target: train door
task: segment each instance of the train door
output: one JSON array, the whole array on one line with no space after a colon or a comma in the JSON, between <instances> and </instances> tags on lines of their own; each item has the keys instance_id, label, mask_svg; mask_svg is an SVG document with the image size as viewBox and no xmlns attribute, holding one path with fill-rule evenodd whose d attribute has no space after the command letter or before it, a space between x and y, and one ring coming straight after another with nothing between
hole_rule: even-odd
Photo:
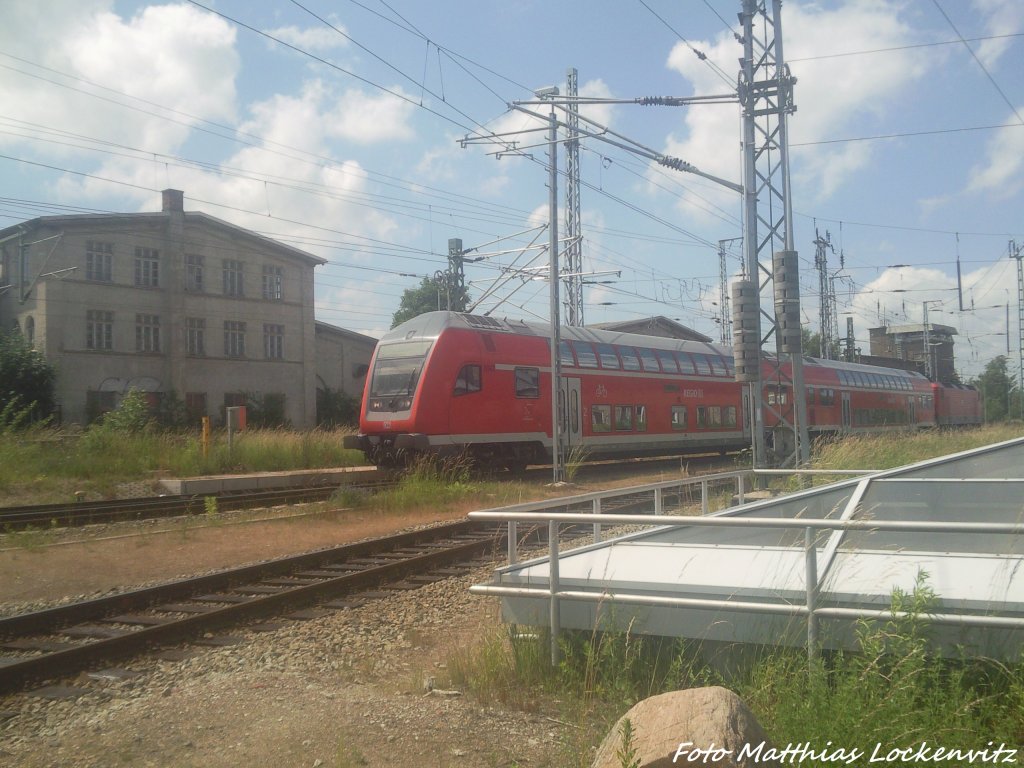
<instances>
[{"instance_id":1,"label":"train door","mask_svg":"<svg viewBox=\"0 0 1024 768\"><path fill-rule=\"evenodd\" d=\"M752 433L752 429L750 421L750 386L745 384L742 388L741 403L742 423L745 439L750 440Z\"/></svg>"},{"instance_id":2,"label":"train door","mask_svg":"<svg viewBox=\"0 0 1024 768\"><path fill-rule=\"evenodd\" d=\"M577 377L563 377L560 389L560 397L559 410L561 417L561 428L568 451L574 446L582 443L581 379Z\"/></svg>"},{"instance_id":3,"label":"train door","mask_svg":"<svg viewBox=\"0 0 1024 768\"><path fill-rule=\"evenodd\" d=\"M916 406L916 395L908 396L909 413L910 423L911 427L916 427L917 423Z\"/></svg>"},{"instance_id":4,"label":"train door","mask_svg":"<svg viewBox=\"0 0 1024 768\"><path fill-rule=\"evenodd\" d=\"M850 430L852 423L852 419L850 397L850 393L844 390L841 394L841 407L842 429L845 430Z\"/></svg>"}]
</instances>

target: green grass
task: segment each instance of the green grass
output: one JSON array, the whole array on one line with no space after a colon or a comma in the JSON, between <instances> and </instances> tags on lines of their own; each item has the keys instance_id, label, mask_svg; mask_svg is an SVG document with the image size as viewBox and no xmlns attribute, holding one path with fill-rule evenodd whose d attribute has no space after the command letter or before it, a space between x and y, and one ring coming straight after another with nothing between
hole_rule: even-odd
<instances>
[{"instance_id":1,"label":"green grass","mask_svg":"<svg viewBox=\"0 0 1024 768\"><path fill-rule=\"evenodd\" d=\"M208 451L204 454L198 433L151 430L124 432L101 428L90 428L80 433L67 433L51 429L35 429L24 432L0 431L0 496L8 504L70 500L76 490L95 496L114 496L117 484L149 479L161 474L175 477L344 466L363 464L362 454L341 448L344 430L314 430L303 432L284 430L251 430L236 436L230 450L224 433L215 433Z\"/></svg>"}]
</instances>

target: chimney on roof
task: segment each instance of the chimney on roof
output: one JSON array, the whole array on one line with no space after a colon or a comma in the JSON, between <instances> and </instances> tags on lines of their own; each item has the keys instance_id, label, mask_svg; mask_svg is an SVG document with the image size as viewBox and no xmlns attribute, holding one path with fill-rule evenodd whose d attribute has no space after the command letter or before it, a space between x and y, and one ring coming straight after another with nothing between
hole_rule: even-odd
<instances>
[{"instance_id":1,"label":"chimney on roof","mask_svg":"<svg viewBox=\"0 0 1024 768\"><path fill-rule=\"evenodd\" d=\"M183 212L183 191L174 189L166 189L162 191L162 212Z\"/></svg>"}]
</instances>

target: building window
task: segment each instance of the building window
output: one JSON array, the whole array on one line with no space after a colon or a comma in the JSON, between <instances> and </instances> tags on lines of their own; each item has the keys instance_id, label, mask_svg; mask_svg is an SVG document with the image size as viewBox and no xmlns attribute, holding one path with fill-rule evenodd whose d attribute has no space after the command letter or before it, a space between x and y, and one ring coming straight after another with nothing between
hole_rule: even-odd
<instances>
[{"instance_id":1,"label":"building window","mask_svg":"<svg viewBox=\"0 0 1024 768\"><path fill-rule=\"evenodd\" d=\"M93 241L88 241L86 255L86 280L101 282L112 282L112 244Z\"/></svg>"},{"instance_id":2,"label":"building window","mask_svg":"<svg viewBox=\"0 0 1024 768\"><path fill-rule=\"evenodd\" d=\"M203 417L208 415L207 410L207 398L206 393L194 392L186 392L185 397L185 406L187 417L192 421L199 420Z\"/></svg>"},{"instance_id":3,"label":"building window","mask_svg":"<svg viewBox=\"0 0 1024 768\"><path fill-rule=\"evenodd\" d=\"M187 318L186 325L187 354L191 356L201 357L206 355L205 346L205 320L200 318Z\"/></svg>"},{"instance_id":4,"label":"building window","mask_svg":"<svg viewBox=\"0 0 1024 768\"><path fill-rule=\"evenodd\" d=\"M279 360L283 359L283 346L284 326L279 324L264 324L263 328L264 350L265 359Z\"/></svg>"},{"instance_id":5,"label":"building window","mask_svg":"<svg viewBox=\"0 0 1024 768\"><path fill-rule=\"evenodd\" d=\"M245 341L246 323L239 321L224 321L224 354L229 357L245 357Z\"/></svg>"},{"instance_id":6,"label":"building window","mask_svg":"<svg viewBox=\"0 0 1024 768\"><path fill-rule=\"evenodd\" d=\"M237 260L225 259L223 262L223 294L229 296L244 296L243 273L243 262Z\"/></svg>"},{"instance_id":7,"label":"building window","mask_svg":"<svg viewBox=\"0 0 1024 768\"><path fill-rule=\"evenodd\" d=\"M88 310L86 314L86 348L94 350L112 350L112 334L113 312L100 310Z\"/></svg>"},{"instance_id":8,"label":"building window","mask_svg":"<svg viewBox=\"0 0 1024 768\"><path fill-rule=\"evenodd\" d=\"M264 299L275 300L283 300L283 271L281 267L275 266L264 266L262 278L262 294Z\"/></svg>"},{"instance_id":9,"label":"building window","mask_svg":"<svg viewBox=\"0 0 1024 768\"><path fill-rule=\"evenodd\" d=\"M186 290L190 292L203 292L204 288L204 256L195 254L188 254L186 257Z\"/></svg>"},{"instance_id":10,"label":"building window","mask_svg":"<svg viewBox=\"0 0 1024 768\"><path fill-rule=\"evenodd\" d=\"M139 287L154 288L159 287L159 252L155 249L135 247L135 285Z\"/></svg>"},{"instance_id":11,"label":"building window","mask_svg":"<svg viewBox=\"0 0 1024 768\"><path fill-rule=\"evenodd\" d=\"M142 314L136 314L136 351L146 353L157 353L161 352L160 335L160 319L158 315Z\"/></svg>"}]
</instances>

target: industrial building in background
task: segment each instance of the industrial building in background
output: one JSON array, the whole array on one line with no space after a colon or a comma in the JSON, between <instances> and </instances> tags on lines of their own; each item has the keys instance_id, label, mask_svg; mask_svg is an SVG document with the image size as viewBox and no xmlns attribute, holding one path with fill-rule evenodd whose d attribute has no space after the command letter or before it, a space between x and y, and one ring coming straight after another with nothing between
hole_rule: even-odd
<instances>
[{"instance_id":1,"label":"industrial building in background","mask_svg":"<svg viewBox=\"0 0 1024 768\"><path fill-rule=\"evenodd\" d=\"M16 328L57 368L57 399L63 423L85 423L116 407L128 390L142 391L154 408L172 393L183 401L190 419L209 416L222 421L224 409L257 398L264 409L274 411L281 421L303 429L317 424L317 389L343 392L358 399L376 340L314 320L314 269L326 260L200 212L185 211L183 191L166 189L161 212L42 216L0 231L0 328Z\"/></svg>"}]
</instances>

